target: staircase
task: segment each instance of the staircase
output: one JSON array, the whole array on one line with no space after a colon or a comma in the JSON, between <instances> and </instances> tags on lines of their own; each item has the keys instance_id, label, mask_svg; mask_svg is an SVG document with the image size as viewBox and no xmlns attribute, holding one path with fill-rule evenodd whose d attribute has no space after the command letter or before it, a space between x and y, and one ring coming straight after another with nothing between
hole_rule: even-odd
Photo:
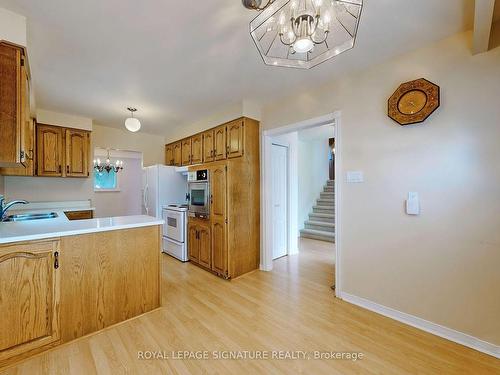
<instances>
[{"instance_id":1,"label":"staircase","mask_svg":"<svg viewBox=\"0 0 500 375\"><path fill-rule=\"evenodd\" d=\"M320 193L320 197L317 201L316 205L313 206L313 212L309 214L309 220L305 221L305 227L300 232L301 237L330 242L335 242L335 226L334 222L335 218L334 201L335 201L334 180L328 180L323 192Z\"/></svg>"}]
</instances>

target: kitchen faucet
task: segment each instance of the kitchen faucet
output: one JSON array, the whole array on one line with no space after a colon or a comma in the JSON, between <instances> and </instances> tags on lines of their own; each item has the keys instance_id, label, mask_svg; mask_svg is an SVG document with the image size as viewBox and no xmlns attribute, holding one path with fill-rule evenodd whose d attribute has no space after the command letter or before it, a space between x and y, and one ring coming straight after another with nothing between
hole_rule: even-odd
<instances>
[{"instance_id":1,"label":"kitchen faucet","mask_svg":"<svg viewBox=\"0 0 500 375\"><path fill-rule=\"evenodd\" d=\"M6 217L6 212L13 206L17 204L28 204L29 202L25 200L18 200L12 201L8 203L5 203L5 199L3 195L0 195L0 221L4 221Z\"/></svg>"}]
</instances>

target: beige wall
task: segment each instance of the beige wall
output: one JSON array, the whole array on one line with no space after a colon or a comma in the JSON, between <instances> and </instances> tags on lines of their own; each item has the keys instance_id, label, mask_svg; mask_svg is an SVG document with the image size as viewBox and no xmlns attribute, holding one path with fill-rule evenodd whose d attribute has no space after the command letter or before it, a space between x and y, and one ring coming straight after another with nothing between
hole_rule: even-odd
<instances>
[{"instance_id":1,"label":"beige wall","mask_svg":"<svg viewBox=\"0 0 500 375\"><path fill-rule=\"evenodd\" d=\"M26 27L26 19L25 17L9 11L0 7L0 40L6 40L19 45L23 46L27 46Z\"/></svg>"},{"instance_id":2,"label":"beige wall","mask_svg":"<svg viewBox=\"0 0 500 375\"><path fill-rule=\"evenodd\" d=\"M243 116L261 121L261 106L255 102L247 100L242 101L228 106L222 110L213 113L208 116L201 119L200 120L181 128L175 128L169 131L165 138L165 144L168 143L173 142L219 125L225 123Z\"/></svg>"},{"instance_id":3,"label":"beige wall","mask_svg":"<svg viewBox=\"0 0 500 375\"><path fill-rule=\"evenodd\" d=\"M92 119L80 116L76 116L58 112L50 111L42 109L36 109L36 118L38 123L47 124L65 127L87 130L92 132Z\"/></svg>"},{"instance_id":4,"label":"beige wall","mask_svg":"<svg viewBox=\"0 0 500 375\"><path fill-rule=\"evenodd\" d=\"M126 130L102 126L95 124L93 126L93 143L95 147L108 148L142 152L143 154L143 158L144 166L148 166L156 164L163 164L165 157L164 153L165 147L164 137L159 135L154 135L141 132L133 133Z\"/></svg>"},{"instance_id":5,"label":"beige wall","mask_svg":"<svg viewBox=\"0 0 500 375\"><path fill-rule=\"evenodd\" d=\"M341 217L342 233L342 279L343 291L474 336L496 345L500 345L500 146L500 48L472 57L470 47L471 33L456 36L368 70L351 74L317 89L288 98L263 109L263 128L268 129L329 113L341 110L342 177ZM441 86L442 106L424 124L401 127L387 117L387 99L400 83L423 76ZM407 216L404 211L404 201L409 190L419 192L421 200L421 216ZM345 184L345 173L349 170L362 170L366 176L363 184ZM331 61L331 69L335 69L335 62Z\"/></svg>"}]
</instances>

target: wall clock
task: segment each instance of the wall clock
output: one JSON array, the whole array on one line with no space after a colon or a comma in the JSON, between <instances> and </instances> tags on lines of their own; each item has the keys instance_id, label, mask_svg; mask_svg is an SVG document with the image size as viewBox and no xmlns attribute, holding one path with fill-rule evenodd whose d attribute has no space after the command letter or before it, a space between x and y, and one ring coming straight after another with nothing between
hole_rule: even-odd
<instances>
[{"instance_id":1,"label":"wall clock","mask_svg":"<svg viewBox=\"0 0 500 375\"><path fill-rule=\"evenodd\" d=\"M401 125L407 125L424 122L440 105L440 88L435 84L422 78L401 84L388 101L388 116Z\"/></svg>"}]
</instances>

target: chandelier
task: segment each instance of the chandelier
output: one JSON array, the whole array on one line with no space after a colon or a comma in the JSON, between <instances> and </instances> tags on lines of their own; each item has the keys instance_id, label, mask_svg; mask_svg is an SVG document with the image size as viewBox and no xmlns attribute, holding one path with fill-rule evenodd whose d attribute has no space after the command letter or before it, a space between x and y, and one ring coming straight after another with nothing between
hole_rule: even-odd
<instances>
[{"instance_id":1,"label":"chandelier","mask_svg":"<svg viewBox=\"0 0 500 375\"><path fill-rule=\"evenodd\" d=\"M119 160L117 160L113 163L111 163L110 156L110 151L111 150L107 149L107 157L104 163L105 164L102 164L100 159L98 158L93 161L94 169L96 171L100 173L104 172L105 170L108 174L109 173L113 170L116 174L117 173L121 170L123 170L123 161Z\"/></svg>"},{"instance_id":2,"label":"chandelier","mask_svg":"<svg viewBox=\"0 0 500 375\"><path fill-rule=\"evenodd\" d=\"M362 0L242 0L245 7L261 12L250 24L250 33L265 64L270 65L309 69L354 47L362 6Z\"/></svg>"}]
</instances>

